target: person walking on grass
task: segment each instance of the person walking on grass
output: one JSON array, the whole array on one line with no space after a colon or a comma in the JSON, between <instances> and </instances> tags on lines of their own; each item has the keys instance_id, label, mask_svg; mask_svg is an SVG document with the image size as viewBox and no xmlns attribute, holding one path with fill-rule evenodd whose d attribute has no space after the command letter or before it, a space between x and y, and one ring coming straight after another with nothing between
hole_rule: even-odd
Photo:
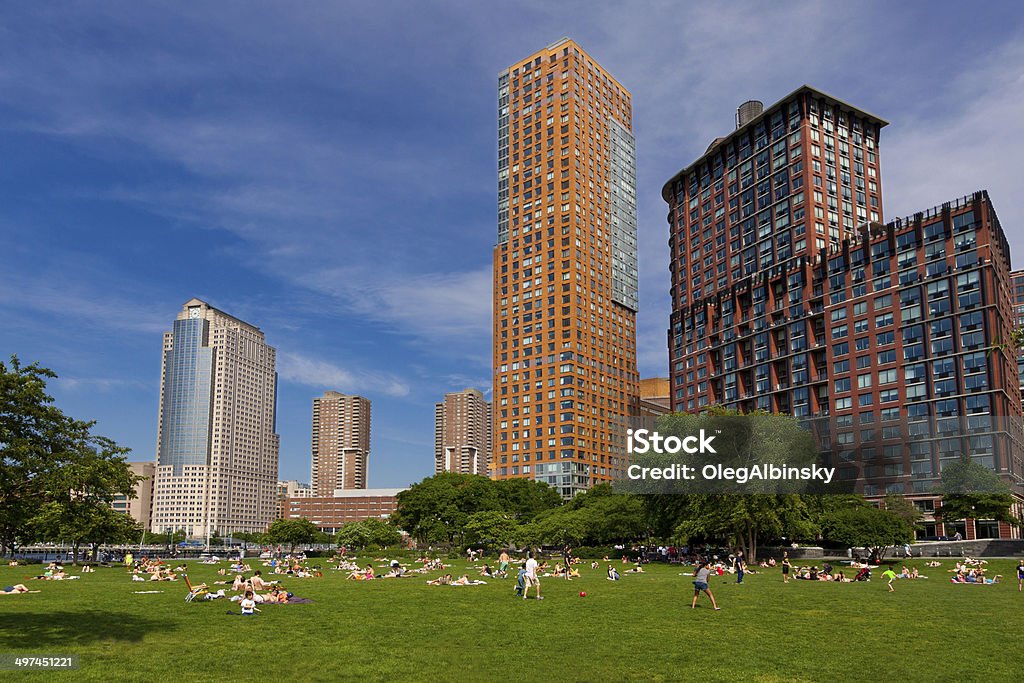
<instances>
[{"instance_id":1,"label":"person walking on grass","mask_svg":"<svg viewBox=\"0 0 1024 683\"><path fill-rule=\"evenodd\" d=\"M537 572L538 568L538 563L532 551L526 563L526 586L523 595L523 600L527 599L529 590L531 585L536 587L536 600L542 600L539 577Z\"/></svg>"},{"instance_id":2,"label":"person walking on grass","mask_svg":"<svg viewBox=\"0 0 1024 683\"><path fill-rule=\"evenodd\" d=\"M788 557L788 552L784 551L783 558L781 564L784 583L788 584L789 580L789 574L791 569L791 565L790 561Z\"/></svg>"},{"instance_id":3,"label":"person walking on grass","mask_svg":"<svg viewBox=\"0 0 1024 683\"><path fill-rule=\"evenodd\" d=\"M1019 561L1017 568L1018 588L1019 592L1024 591L1024 559Z\"/></svg>"},{"instance_id":4,"label":"person walking on grass","mask_svg":"<svg viewBox=\"0 0 1024 683\"><path fill-rule=\"evenodd\" d=\"M694 587L694 592L691 609L695 608L697 600L701 592L704 592L711 600L714 610L720 610L709 587L708 581L711 573L710 562L704 561L697 569L694 573L695 580L693 581Z\"/></svg>"},{"instance_id":5,"label":"person walking on grass","mask_svg":"<svg viewBox=\"0 0 1024 683\"><path fill-rule=\"evenodd\" d=\"M889 592L895 592L893 582L897 577L896 573L895 573L890 566L882 575L882 578L888 580L888 588Z\"/></svg>"}]
</instances>

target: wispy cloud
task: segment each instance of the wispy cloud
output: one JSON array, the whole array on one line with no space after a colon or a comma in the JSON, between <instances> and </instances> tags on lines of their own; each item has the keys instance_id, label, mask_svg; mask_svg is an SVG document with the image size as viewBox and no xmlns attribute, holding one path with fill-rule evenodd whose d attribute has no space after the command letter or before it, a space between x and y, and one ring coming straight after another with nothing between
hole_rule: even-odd
<instances>
[{"instance_id":1,"label":"wispy cloud","mask_svg":"<svg viewBox=\"0 0 1024 683\"><path fill-rule=\"evenodd\" d=\"M885 130L882 148L883 187L886 215L890 219L911 214L981 189L988 189L1019 266L1024 254L1024 233L1019 228L1024 222L1024 204L1020 190L1020 161L1024 156L1024 137L1021 133L1024 108L1024 42L1016 40L1007 42L968 65L951 79L947 88L934 94L934 100L918 119L900 121Z\"/></svg>"},{"instance_id":2,"label":"wispy cloud","mask_svg":"<svg viewBox=\"0 0 1024 683\"><path fill-rule=\"evenodd\" d=\"M409 394L409 385L396 376L385 373L374 373L357 370L348 370L330 362L290 352L286 352L278 354L278 374L284 380L319 389L339 391L345 393L382 393L390 396L401 397Z\"/></svg>"}]
</instances>

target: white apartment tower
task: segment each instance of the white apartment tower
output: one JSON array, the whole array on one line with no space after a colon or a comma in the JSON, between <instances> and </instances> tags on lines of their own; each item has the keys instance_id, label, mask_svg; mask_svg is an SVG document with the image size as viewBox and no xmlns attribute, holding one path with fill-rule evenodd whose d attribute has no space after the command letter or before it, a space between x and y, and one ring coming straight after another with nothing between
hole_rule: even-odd
<instances>
[{"instance_id":1,"label":"white apartment tower","mask_svg":"<svg viewBox=\"0 0 1024 683\"><path fill-rule=\"evenodd\" d=\"M170 332L164 333L156 469L151 530L162 534L183 529L189 537L224 536L236 532L262 532L277 515L279 437L276 431L276 352L259 329L194 298L185 303Z\"/></svg>"}]
</instances>

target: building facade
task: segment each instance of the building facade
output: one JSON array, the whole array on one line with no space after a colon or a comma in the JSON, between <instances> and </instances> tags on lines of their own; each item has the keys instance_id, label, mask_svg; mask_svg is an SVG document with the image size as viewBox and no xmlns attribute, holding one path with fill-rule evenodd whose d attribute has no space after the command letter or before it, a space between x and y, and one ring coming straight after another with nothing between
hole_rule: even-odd
<instances>
[{"instance_id":1,"label":"building facade","mask_svg":"<svg viewBox=\"0 0 1024 683\"><path fill-rule=\"evenodd\" d=\"M670 207L673 297L669 336L673 408L692 412L716 404L746 412L761 410L803 417L817 431L825 457L839 468L838 475L866 495L906 494L928 514L941 504L934 492L944 466L967 454L999 473L1019 494L1024 493L1024 465L1021 461L1021 405L1016 353L1000 346L1014 324L1008 245L987 193L981 192L887 224L880 223L878 132L885 122L806 86L746 122L733 135L717 140L703 157L669 181L662 192ZM962 536L1016 537L1020 530L991 522L969 520ZM955 527L926 516L923 536L942 535Z\"/></svg>"},{"instance_id":2,"label":"building facade","mask_svg":"<svg viewBox=\"0 0 1024 683\"><path fill-rule=\"evenodd\" d=\"M344 489L337 490L330 496L317 496L305 498L288 498L286 504L287 512L283 517L287 519L305 518L313 522L320 530L331 534L336 533L342 525L367 519L387 519L397 510L397 494L406 489L389 488L391 489L364 489L360 490Z\"/></svg>"},{"instance_id":3,"label":"building facade","mask_svg":"<svg viewBox=\"0 0 1024 683\"><path fill-rule=\"evenodd\" d=\"M309 484L300 482L296 480L289 480L287 481L278 481L277 485L278 517L285 518L287 510L287 501L291 498L305 498L312 497L313 493L313 489Z\"/></svg>"},{"instance_id":4,"label":"building facade","mask_svg":"<svg viewBox=\"0 0 1024 683\"><path fill-rule=\"evenodd\" d=\"M474 389L466 389L460 392L451 392L446 394L443 402L435 404L435 474L454 472L488 476L492 447L492 429L491 404L485 400L482 392Z\"/></svg>"},{"instance_id":5,"label":"building facade","mask_svg":"<svg viewBox=\"0 0 1024 683\"><path fill-rule=\"evenodd\" d=\"M110 506L115 510L129 515L139 523L143 529L148 531L151 526L154 484L154 480L156 469L156 462L150 461L146 462L128 462L129 467L132 473L143 478L135 485L135 497L130 499L123 495L116 495Z\"/></svg>"},{"instance_id":6,"label":"building facade","mask_svg":"<svg viewBox=\"0 0 1024 683\"><path fill-rule=\"evenodd\" d=\"M524 477L546 482L567 497L618 476L626 467L625 432L627 418L637 412L636 319L637 306L636 169L631 94L572 40L563 39L511 65L498 77L498 237L493 260L493 389L494 449L492 474L495 478Z\"/></svg>"},{"instance_id":7,"label":"building facade","mask_svg":"<svg viewBox=\"0 0 1024 683\"><path fill-rule=\"evenodd\" d=\"M266 344L262 331L195 298L185 303L170 331L164 334L156 469L153 500L152 531L165 533L183 530L189 537L226 536L233 532L263 532L278 512L276 497L279 439L276 433L276 349Z\"/></svg>"},{"instance_id":8,"label":"building facade","mask_svg":"<svg viewBox=\"0 0 1024 683\"><path fill-rule=\"evenodd\" d=\"M1019 328L1024 328L1024 270L1012 271L1010 275L1013 294L1015 317L1015 326ZM1023 396L1024 394L1024 349L1020 349L1018 355L1018 370L1020 378L1020 387Z\"/></svg>"},{"instance_id":9,"label":"building facade","mask_svg":"<svg viewBox=\"0 0 1024 683\"><path fill-rule=\"evenodd\" d=\"M671 401L671 383L669 378L656 377L658 378L642 378L639 383L639 418L655 419L672 412Z\"/></svg>"},{"instance_id":10,"label":"building facade","mask_svg":"<svg viewBox=\"0 0 1024 683\"><path fill-rule=\"evenodd\" d=\"M331 496L336 489L363 489L367 488L371 422L371 402L364 397L347 395L334 391L328 391L321 397L315 398L313 402L312 431L312 459L311 486L314 496Z\"/></svg>"}]
</instances>

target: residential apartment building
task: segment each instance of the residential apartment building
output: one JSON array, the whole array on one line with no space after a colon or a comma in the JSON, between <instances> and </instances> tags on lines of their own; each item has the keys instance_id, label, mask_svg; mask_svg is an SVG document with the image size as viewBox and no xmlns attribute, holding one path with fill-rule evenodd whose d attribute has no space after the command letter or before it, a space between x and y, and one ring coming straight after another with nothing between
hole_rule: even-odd
<instances>
[{"instance_id":1,"label":"residential apartment building","mask_svg":"<svg viewBox=\"0 0 1024 683\"><path fill-rule=\"evenodd\" d=\"M334 391L326 391L324 395L313 400L312 428L312 459L311 486L314 496L331 496L336 489L363 489L367 488L371 422L371 402L364 397L347 395Z\"/></svg>"},{"instance_id":2,"label":"residential apartment building","mask_svg":"<svg viewBox=\"0 0 1024 683\"><path fill-rule=\"evenodd\" d=\"M492 448L492 429L491 404L485 400L483 393L474 389L466 389L459 392L450 392L445 395L443 402L435 404L435 474L449 472L488 475Z\"/></svg>"},{"instance_id":3,"label":"residential apartment building","mask_svg":"<svg viewBox=\"0 0 1024 683\"><path fill-rule=\"evenodd\" d=\"M944 466L966 453L999 473L1019 494L1024 493L1024 466L1021 461L1020 391L1015 352L999 347L1014 323L1008 245L988 195L983 191L886 224L881 223L877 133L886 122L805 85L763 112L738 116L738 130L714 142L706 154L668 181L662 192L670 208L673 292L669 337L673 408L692 412L713 405L790 414L806 419L817 430L826 457L865 495L906 494L926 509L938 503L933 492ZM1006 525L972 520L962 534L1014 537L1020 532ZM941 535L945 529L933 520L924 535Z\"/></svg>"},{"instance_id":4,"label":"residential apartment building","mask_svg":"<svg viewBox=\"0 0 1024 683\"><path fill-rule=\"evenodd\" d=\"M498 237L494 251L493 384L494 449L492 474L495 478L524 477L546 482L567 497L618 476L626 467L625 434L627 417L637 413L636 312L638 307L637 284L636 164L631 93L572 40L563 39L511 65L498 78Z\"/></svg>"},{"instance_id":5,"label":"residential apartment building","mask_svg":"<svg viewBox=\"0 0 1024 683\"><path fill-rule=\"evenodd\" d=\"M156 468L151 529L163 533L184 530L189 537L226 536L234 532L263 532L279 511L276 499L279 441L276 431L276 350L265 342L264 334L256 327L215 308L197 298L185 303L170 331L164 334Z\"/></svg>"}]
</instances>

